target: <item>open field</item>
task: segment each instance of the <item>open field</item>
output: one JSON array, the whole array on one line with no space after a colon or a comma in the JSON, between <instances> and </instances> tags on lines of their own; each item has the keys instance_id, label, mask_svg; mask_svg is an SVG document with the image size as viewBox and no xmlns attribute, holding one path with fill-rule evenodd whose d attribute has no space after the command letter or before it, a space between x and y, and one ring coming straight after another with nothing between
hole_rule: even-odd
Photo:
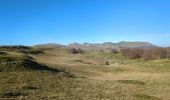
<instances>
[{"instance_id":1,"label":"open field","mask_svg":"<svg viewBox=\"0 0 170 100\"><path fill-rule=\"evenodd\" d=\"M84 53L78 54L71 54L67 49L59 48L55 48L51 49L44 49L42 53L35 54L33 53L28 53L29 57L24 55L24 57L21 52L11 52L4 50L2 51L8 53L8 57L18 59L33 59L30 61L35 61L40 67L45 66L43 70L37 69L32 69L32 67L25 67L21 69L17 67L13 70L7 71L2 69L0 73L0 99L22 99L37 100L41 99L46 100L170 100L170 60L166 59L145 61L141 59L130 60L125 58L119 54L113 54L109 52L97 51L88 51ZM109 65L106 65L106 62L109 62ZM4 57L4 53L0 58ZM33 50L36 51L36 49Z\"/></svg>"}]
</instances>

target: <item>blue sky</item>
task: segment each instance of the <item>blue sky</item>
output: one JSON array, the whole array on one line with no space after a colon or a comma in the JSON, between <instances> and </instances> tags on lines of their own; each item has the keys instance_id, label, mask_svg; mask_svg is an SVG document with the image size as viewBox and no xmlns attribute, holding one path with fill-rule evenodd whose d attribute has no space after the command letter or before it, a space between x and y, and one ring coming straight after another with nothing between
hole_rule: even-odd
<instances>
[{"instance_id":1,"label":"blue sky","mask_svg":"<svg viewBox=\"0 0 170 100\"><path fill-rule=\"evenodd\" d=\"M157 45L164 46L170 46L170 0L0 0L0 45L31 45L47 43L53 43L66 44L76 42L81 43L86 42L95 43L108 42L131 41L144 41L153 43Z\"/></svg>"}]
</instances>

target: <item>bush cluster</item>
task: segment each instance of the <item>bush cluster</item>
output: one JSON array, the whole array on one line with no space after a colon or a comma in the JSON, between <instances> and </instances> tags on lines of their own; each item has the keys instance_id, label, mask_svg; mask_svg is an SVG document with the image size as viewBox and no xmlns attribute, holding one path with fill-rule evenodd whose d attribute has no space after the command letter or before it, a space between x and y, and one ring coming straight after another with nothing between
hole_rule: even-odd
<instances>
[{"instance_id":1,"label":"bush cluster","mask_svg":"<svg viewBox=\"0 0 170 100\"><path fill-rule=\"evenodd\" d=\"M153 48L144 48L146 49L138 48L124 48L119 51L122 53L123 57L124 56L131 59L142 58L144 58L146 60L154 60L159 59L170 58L170 48L163 48L159 47L155 47Z\"/></svg>"}]
</instances>

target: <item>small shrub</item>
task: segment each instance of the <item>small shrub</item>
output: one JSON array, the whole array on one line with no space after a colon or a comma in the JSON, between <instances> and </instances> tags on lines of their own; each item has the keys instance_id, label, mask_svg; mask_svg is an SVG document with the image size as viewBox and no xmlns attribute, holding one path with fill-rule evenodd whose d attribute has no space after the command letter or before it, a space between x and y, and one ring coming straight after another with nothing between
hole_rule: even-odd
<instances>
[{"instance_id":1,"label":"small shrub","mask_svg":"<svg viewBox=\"0 0 170 100\"><path fill-rule=\"evenodd\" d=\"M119 53L116 49L112 49L111 52L114 54L118 54Z\"/></svg>"},{"instance_id":2,"label":"small shrub","mask_svg":"<svg viewBox=\"0 0 170 100\"><path fill-rule=\"evenodd\" d=\"M102 49L100 49L100 52L104 52L104 50Z\"/></svg>"},{"instance_id":3,"label":"small shrub","mask_svg":"<svg viewBox=\"0 0 170 100\"><path fill-rule=\"evenodd\" d=\"M105 65L109 65L109 61L107 61L106 60Z\"/></svg>"},{"instance_id":4,"label":"small shrub","mask_svg":"<svg viewBox=\"0 0 170 100\"><path fill-rule=\"evenodd\" d=\"M78 48L79 49L73 48L69 50L71 51L70 52L73 54L84 53L84 51L82 49Z\"/></svg>"},{"instance_id":5,"label":"small shrub","mask_svg":"<svg viewBox=\"0 0 170 100\"><path fill-rule=\"evenodd\" d=\"M73 48L69 51L73 54L77 54L78 53L76 49L74 48Z\"/></svg>"}]
</instances>

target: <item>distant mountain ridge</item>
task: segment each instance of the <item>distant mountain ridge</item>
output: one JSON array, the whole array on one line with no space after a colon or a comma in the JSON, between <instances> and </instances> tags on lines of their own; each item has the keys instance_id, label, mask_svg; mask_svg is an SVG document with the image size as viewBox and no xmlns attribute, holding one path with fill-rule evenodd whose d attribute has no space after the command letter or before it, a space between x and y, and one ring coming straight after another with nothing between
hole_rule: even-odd
<instances>
[{"instance_id":1,"label":"distant mountain ridge","mask_svg":"<svg viewBox=\"0 0 170 100\"><path fill-rule=\"evenodd\" d=\"M105 50L110 49L108 50L113 49L128 48L146 48L157 47L157 46L151 43L147 42L130 42L123 41L116 43L109 42L99 43L101 44L97 43L95 44L89 43L85 43L81 44L77 43L73 43L68 45L64 45L52 43L44 44L36 45L33 47L46 48L79 48L85 50Z\"/></svg>"},{"instance_id":2,"label":"distant mountain ridge","mask_svg":"<svg viewBox=\"0 0 170 100\"><path fill-rule=\"evenodd\" d=\"M128 48L144 48L157 47L156 45L146 42L132 42L120 41L122 42L114 43L110 42L106 42L99 44L93 44L87 43L81 44L77 43L69 44L68 47L71 48L78 48L86 50L94 50L109 49L113 49Z\"/></svg>"},{"instance_id":3,"label":"distant mountain ridge","mask_svg":"<svg viewBox=\"0 0 170 100\"><path fill-rule=\"evenodd\" d=\"M45 44L41 44L33 46L35 47L42 48L68 48L66 47L68 46L59 44L53 43L49 43Z\"/></svg>"}]
</instances>

